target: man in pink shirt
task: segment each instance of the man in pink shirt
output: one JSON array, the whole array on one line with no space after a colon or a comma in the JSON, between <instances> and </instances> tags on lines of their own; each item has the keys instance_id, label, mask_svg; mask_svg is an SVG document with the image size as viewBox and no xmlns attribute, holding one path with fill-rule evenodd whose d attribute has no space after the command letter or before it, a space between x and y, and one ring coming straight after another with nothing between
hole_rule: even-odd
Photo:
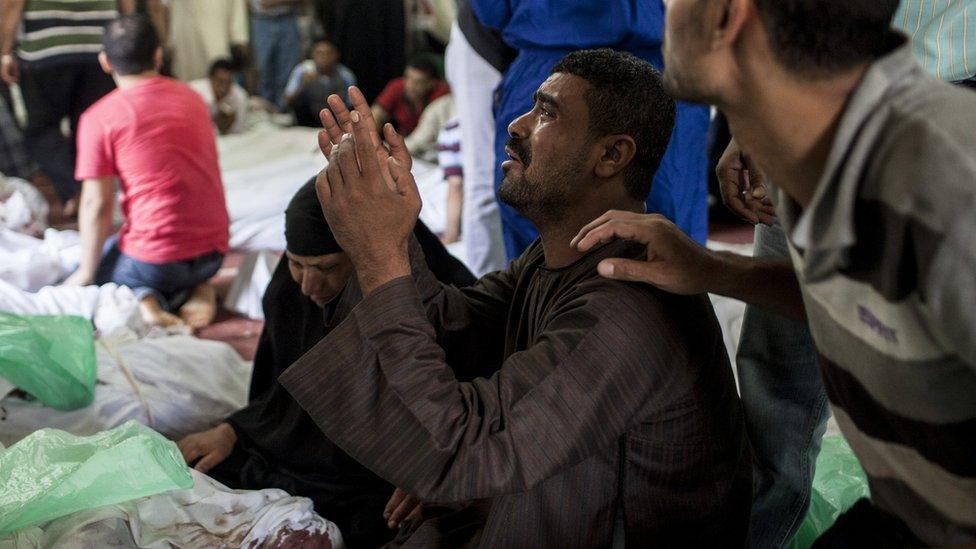
<instances>
[{"instance_id":1,"label":"man in pink shirt","mask_svg":"<svg viewBox=\"0 0 976 549\"><path fill-rule=\"evenodd\" d=\"M131 287L139 299L143 318L151 325L188 324L195 329L211 323L216 309L213 289L207 281L218 271L228 246L228 217L208 109L198 94L181 82L158 75L162 57L159 38L148 17L128 14L108 24L104 37L104 51L98 56L103 69L112 75L118 87L83 113L79 124L76 178L82 182L79 222L82 242L82 256L79 269L65 283L74 285L115 283ZM110 237L115 177L121 182L121 208L126 220L117 235Z\"/></svg>"}]
</instances>

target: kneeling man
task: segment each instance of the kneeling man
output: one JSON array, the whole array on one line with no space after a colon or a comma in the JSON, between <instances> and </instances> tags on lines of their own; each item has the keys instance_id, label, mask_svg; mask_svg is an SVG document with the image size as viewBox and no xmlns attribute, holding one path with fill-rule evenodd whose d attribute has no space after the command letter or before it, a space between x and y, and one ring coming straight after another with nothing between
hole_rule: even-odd
<instances>
[{"instance_id":1,"label":"kneeling man","mask_svg":"<svg viewBox=\"0 0 976 549\"><path fill-rule=\"evenodd\" d=\"M208 281L218 271L228 247L229 223L209 113L201 98L189 86L158 74L162 59L159 37L146 16L126 15L108 24L104 37L104 49L99 58L104 70L112 74L118 88L85 111L79 124L76 178L83 182L79 215L82 249L80 268L66 282L75 285L114 283L131 287L139 299L143 319L150 325L188 324L195 329L211 323L215 312L214 292ZM110 239L115 177L119 180L122 192L121 207L126 219L118 234Z\"/></svg>"},{"instance_id":2,"label":"kneeling man","mask_svg":"<svg viewBox=\"0 0 976 549\"><path fill-rule=\"evenodd\" d=\"M391 153L382 144L361 92L350 90L355 110L348 113L337 97L329 100L336 119L325 111L322 150L332 150L329 168L319 176L317 187L326 217L354 266L365 297L342 324L279 378L330 439L374 472L420 500L447 505L424 505L421 519L406 523L398 540L410 546L557 547L610 547L615 538L632 546L743 546L746 539L752 490L750 457L739 404L721 332L706 296L675 296L648 287L602 279L595 268L604 257L644 257L645 248L619 241L582 254L569 244L582 225L609 208L640 212L673 127L675 106L651 65L630 55L606 50L574 52L562 60L536 92L534 108L511 123L509 153L501 196L540 228L541 238L504 271L487 275L470 288L458 289L436 282L410 235L421 204L403 141L390 125L383 128ZM477 343L481 351L450 359L444 348L462 340ZM487 372L466 382L461 378L470 371Z\"/></svg>"}]
</instances>

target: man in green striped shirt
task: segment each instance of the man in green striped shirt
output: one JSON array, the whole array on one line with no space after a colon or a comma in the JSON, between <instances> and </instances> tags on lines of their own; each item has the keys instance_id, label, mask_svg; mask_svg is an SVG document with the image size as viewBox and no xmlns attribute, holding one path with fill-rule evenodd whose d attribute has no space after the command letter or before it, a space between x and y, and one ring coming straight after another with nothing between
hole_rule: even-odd
<instances>
[{"instance_id":1,"label":"man in green striped shirt","mask_svg":"<svg viewBox=\"0 0 976 549\"><path fill-rule=\"evenodd\" d=\"M74 134L81 113L115 86L96 61L101 45L104 25L118 16L119 12L130 12L135 10L135 0L5 0L0 14L0 76L9 84L20 83L28 113L28 123L24 133L27 148L43 170L52 180L61 200L67 204L74 201L80 188L73 176L75 160ZM62 135L61 124L66 117L70 121L71 137Z\"/></svg>"}]
</instances>

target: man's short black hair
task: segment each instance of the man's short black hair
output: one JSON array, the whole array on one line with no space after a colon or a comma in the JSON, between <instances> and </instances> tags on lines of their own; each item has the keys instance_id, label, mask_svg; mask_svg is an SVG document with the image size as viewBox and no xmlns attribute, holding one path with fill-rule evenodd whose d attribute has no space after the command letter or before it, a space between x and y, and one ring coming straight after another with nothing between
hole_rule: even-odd
<instances>
[{"instance_id":1,"label":"man's short black hair","mask_svg":"<svg viewBox=\"0 0 976 549\"><path fill-rule=\"evenodd\" d=\"M236 71L237 68L233 61L227 58L218 58L210 65L207 76L212 77L220 70L227 71L232 73Z\"/></svg>"},{"instance_id":2,"label":"man's short black hair","mask_svg":"<svg viewBox=\"0 0 976 549\"><path fill-rule=\"evenodd\" d=\"M858 64L870 61L883 54L890 44L890 25L899 4L898 0L754 0L761 21L770 37L772 49L779 60L787 69L816 76L826 75L852 68Z\"/></svg>"},{"instance_id":3,"label":"man's short black hair","mask_svg":"<svg viewBox=\"0 0 976 549\"><path fill-rule=\"evenodd\" d=\"M569 54L557 63L551 72L571 74L586 80L591 86L583 95L589 110L589 128L592 135L598 137L616 134L629 135L634 139L636 146L635 157L624 173L627 189L633 198L644 200L650 192L651 183L666 150L673 130L676 114L676 103L664 90L660 73L647 62L630 54L605 48L579 51Z\"/></svg>"},{"instance_id":4,"label":"man's short black hair","mask_svg":"<svg viewBox=\"0 0 976 549\"><path fill-rule=\"evenodd\" d=\"M132 75L155 69L155 54L160 45L160 40L157 32L148 16L140 14L128 14L120 17L108 23L105 30L103 41L104 50L113 68L114 72L120 75Z\"/></svg>"},{"instance_id":5,"label":"man's short black hair","mask_svg":"<svg viewBox=\"0 0 976 549\"><path fill-rule=\"evenodd\" d=\"M439 79L439 71L436 63L432 60L430 56L424 55L418 55L409 60L406 66L423 72L433 79Z\"/></svg>"}]
</instances>

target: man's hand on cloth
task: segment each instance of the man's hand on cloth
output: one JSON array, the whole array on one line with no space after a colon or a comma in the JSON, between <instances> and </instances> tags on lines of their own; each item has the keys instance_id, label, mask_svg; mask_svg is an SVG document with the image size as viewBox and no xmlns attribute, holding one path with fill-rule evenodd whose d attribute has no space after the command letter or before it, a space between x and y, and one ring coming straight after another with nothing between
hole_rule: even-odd
<instances>
[{"instance_id":1,"label":"man's hand on cloth","mask_svg":"<svg viewBox=\"0 0 976 549\"><path fill-rule=\"evenodd\" d=\"M364 295L393 279L411 275L408 246L421 209L420 193L410 171L412 161L402 138L389 123L383 129L384 144L366 99L357 87L349 87L349 95L354 110L349 110L337 94L328 98L330 109L321 110L320 116L324 129L319 135L319 148L329 159L329 166L320 173L316 181L316 188L323 212L339 244L354 264Z\"/></svg>"}]
</instances>

